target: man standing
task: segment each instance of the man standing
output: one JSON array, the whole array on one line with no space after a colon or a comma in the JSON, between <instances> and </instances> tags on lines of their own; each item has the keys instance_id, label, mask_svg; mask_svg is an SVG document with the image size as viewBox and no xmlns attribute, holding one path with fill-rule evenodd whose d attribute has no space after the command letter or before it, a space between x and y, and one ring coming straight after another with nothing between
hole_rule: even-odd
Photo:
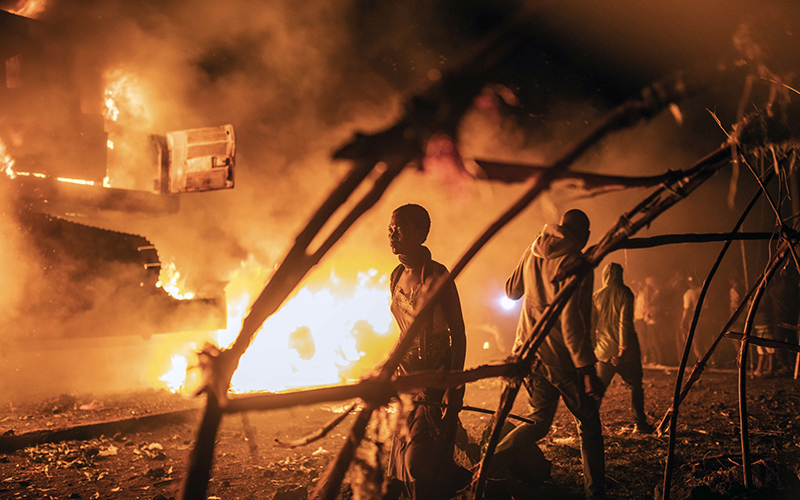
<instances>
[{"instance_id":1,"label":"man standing","mask_svg":"<svg viewBox=\"0 0 800 500\"><path fill-rule=\"evenodd\" d=\"M528 451L537 448L536 442L548 434L561 398L575 418L581 443L586 498L605 498L604 461L603 437L599 412L599 402L603 393L603 386L597 375L595 367L596 359L592 348L590 331L593 275L589 273L581 282L563 309L560 317L537 350L537 360L531 373L526 376L525 385L529 395L530 410L526 416L535 424L523 423L510 432L498 445L495 457L497 468L506 471L523 480L520 473L531 467L526 462L532 454ZM506 284L506 295L513 300L524 299L517 330L515 346L522 344L531 336L534 326L565 282L555 280L559 272L572 267L583 258L581 252L589 237L589 220L584 212L574 209L564 214L559 225L547 224L531 246L525 250L518 265Z\"/></svg>"},{"instance_id":2,"label":"man standing","mask_svg":"<svg viewBox=\"0 0 800 500\"><path fill-rule=\"evenodd\" d=\"M635 423L634 432L649 434L654 432L654 428L648 424L644 410L644 394L642 382L643 375L640 346L633 322L633 294L623 281L623 267L616 263L609 263L603 270L603 287L594 294L593 299L596 318L596 336L594 353L598 360L598 374L605 387L608 387L617 372L631 389L631 404Z\"/></svg>"}]
</instances>

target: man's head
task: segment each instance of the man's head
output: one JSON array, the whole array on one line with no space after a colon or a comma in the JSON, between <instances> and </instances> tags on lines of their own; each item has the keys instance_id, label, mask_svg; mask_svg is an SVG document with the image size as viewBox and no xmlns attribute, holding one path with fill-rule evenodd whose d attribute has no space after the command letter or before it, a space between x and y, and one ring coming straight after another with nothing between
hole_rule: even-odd
<instances>
[{"instance_id":1,"label":"man's head","mask_svg":"<svg viewBox=\"0 0 800 500\"><path fill-rule=\"evenodd\" d=\"M582 211L578 209L573 209L564 213L559 224L562 230L570 235L579 243L581 248L587 243L590 233L590 222L588 216Z\"/></svg>"},{"instance_id":2,"label":"man's head","mask_svg":"<svg viewBox=\"0 0 800 500\"><path fill-rule=\"evenodd\" d=\"M604 284L614 284L623 285L623 269L621 265L615 262L611 262L604 267L602 274Z\"/></svg>"},{"instance_id":3,"label":"man's head","mask_svg":"<svg viewBox=\"0 0 800 500\"><path fill-rule=\"evenodd\" d=\"M393 212L389 227L389 233L390 243L393 253L400 254L412 253L425 242L430 229L431 222L430 217L426 209L416 204L407 204L398 208Z\"/></svg>"}]
</instances>

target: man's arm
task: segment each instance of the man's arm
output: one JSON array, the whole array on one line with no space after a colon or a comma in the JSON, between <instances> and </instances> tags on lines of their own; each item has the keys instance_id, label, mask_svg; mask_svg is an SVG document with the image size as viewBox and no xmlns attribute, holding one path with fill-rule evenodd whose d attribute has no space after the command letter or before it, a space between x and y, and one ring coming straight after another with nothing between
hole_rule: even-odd
<instances>
[{"instance_id":1,"label":"man's arm","mask_svg":"<svg viewBox=\"0 0 800 500\"><path fill-rule=\"evenodd\" d=\"M531 251L530 247L528 247L521 257L515 269L512 274L508 279L505 286L505 292L507 297L513 300L518 300L523 297L525 291L524 286L524 276L525 264Z\"/></svg>"},{"instance_id":2,"label":"man's arm","mask_svg":"<svg viewBox=\"0 0 800 500\"><path fill-rule=\"evenodd\" d=\"M592 325L591 318L593 303L592 298L593 276L591 273L582 279L577 288L566 304L561 314L562 335L573 362L583 382L586 394L596 400L600 400L604 394L605 388L597 375L595 364L597 360L592 347L590 329Z\"/></svg>"},{"instance_id":3,"label":"man's arm","mask_svg":"<svg viewBox=\"0 0 800 500\"><path fill-rule=\"evenodd\" d=\"M450 332L452 352L451 370L463 370L465 360L466 348L466 342L465 327L460 299L455 285L452 281L446 288L442 296L441 302L443 313L447 322Z\"/></svg>"},{"instance_id":4,"label":"man's arm","mask_svg":"<svg viewBox=\"0 0 800 500\"><path fill-rule=\"evenodd\" d=\"M452 355L451 359L450 370L460 371L464 368L466 349L466 341L465 328L460 300L455 283L451 282L446 287L441 300L442 309L450 331L451 347ZM464 386L449 388L446 392L444 402L447 406L443 416L446 422L454 422L463 405Z\"/></svg>"}]
</instances>

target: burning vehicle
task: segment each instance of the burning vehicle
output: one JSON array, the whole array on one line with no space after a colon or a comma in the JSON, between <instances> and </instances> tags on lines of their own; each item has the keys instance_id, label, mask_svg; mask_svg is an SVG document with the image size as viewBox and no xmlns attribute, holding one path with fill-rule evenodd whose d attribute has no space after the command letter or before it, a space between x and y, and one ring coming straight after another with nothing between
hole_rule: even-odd
<instances>
[{"instance_id":1,"label":"burning vehicle","mask_svg":"<svg viewBox=\"0 0 800 500\"><path fill-rule=\"evenodd\" d=\"M0 252L6 259L8 284L14 281L16 291L4 293L5 314L0 319L4 355L15 348L37 349L57 341L116 336L149 336L162 332L218 329L226 323L225 291L217 284L201 297L170 295L167 274L154 245L146 237L97 227L104 217L130 218L171 214L179 211L181 193L226 189L234 187L235 136L232 125L176 131L160 136L140 131L131 131L116 123L118 97L113 87L103 91L99 75L80 75L82 81L95 79L92 91L77 83L78 70L73 64L77 57L68 37L56 28L40 21L0 11L0 188L3 194L2 241Z\"/></svg>"}]
</instances>

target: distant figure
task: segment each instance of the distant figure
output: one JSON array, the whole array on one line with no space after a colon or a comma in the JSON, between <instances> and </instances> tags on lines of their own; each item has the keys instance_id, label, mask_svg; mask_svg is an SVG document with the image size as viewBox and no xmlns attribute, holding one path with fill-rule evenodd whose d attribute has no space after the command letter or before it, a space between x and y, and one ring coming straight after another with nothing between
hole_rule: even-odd
<instances>
[{"instance_id":1,"label":"distant figure","mask_svg":"<svg viewBox=\"0 0 800 500\"><path fill-rule=\"evenodd\" d=\"M683 294L683 308L677 344L679 359L681 359L694 315L698 304L702 286L701 280L690 275L687 279L689 287ZM696 357L696 361L702 359L704 355L700 345L702 341L699 334L699 330L696 330L692 344L692 350Z\"/></svg>"},{"instance_id":2,"label":"distant figure","mask_svg":"<svg viewBox=\"0 0 800 500\"><path fill-rule=\"evenodd\" d=\"M800 311L800 277L792 261L790 259L772 281L768 291L773 299L775 315L775 338L780 341L798 345L798 315ZM773 372L776 376L791 376L794 372L799 354L779 349L775 354L775 366Z\"/></svg>"},{"instance_id":3,"label":"distant figure","mask_svg":"<svg viewBox=\"0 0 800 500\"><path fill-rule=\"evenodd\" d=\"M471 475L468 471L457 466L454 461L454 442L464 391L463 387L446 390L430 388L415 391L412 396L414 406L407 418L408 436L394 438L389 467L389 475L400 482L403 491L395 491L395 497L404 493L407 498L418 500L437 500L449 498L460 488L469 482ZM408 204L398 208L393 212L388 231L391 249L401 262L391 273L391 311L400 329L402 338L418 314L432 288L447 271L444 265L432 260L430 251L423 245L431 228L429 213L419 205ZM420 318L423 322L422 329L405 355L398 369L403 374L423 370L463 370L466 348L465 329L460 301L455 284L450 282L430 316Z\"/></svg>"},{"instance_id":4,"label":"distant figure","mask_svg":"<svg viewBox=\"0 0 800 500\"><path fill-rule=\"evenodd\" d=\"M773 303L770 294L766 293L762 296L755 315L752 335L769 340L775 340L775 327ZM773 370L775 351L773 348L756 345L757 357L757 364L753 374L756 377L770 378L773 374Z\"/></svg>"},{"instance_id":5,"label":"distant figure","mask_svg":"<svg viewBox=\"0 0 800 500\"><path fill-rule=\"evenodd\" d=\"M643 373L641 359L641 352L633 321L634 298L632 291L623 283L623 267L616 263L609 263L603 270L603 287L593 294L594 311L596 316L596 338L594 352L598 360L598 374L607 389L615 374L619 374L624 382L631 390L631 406L635 423L634 432L651 434L655 429L648 423L644 409Z\"/></svg>"},{"instance_id":6,"label":"distant figure","mask_svg":"<svg viewBox=\"0 0 800 500\"><path fill-rule=\"evenodd\" d=\"M591 343L591 323L593 274L589 273L580 283L562 310L560 317L536 352L538 361L524 380L529 396L530 411L525 415L536 424L523 423L510 432L498 445L494 460L498 468L508 470L521 479L519 474L537 474L530 462L541 454L536 443L548 434L561 398L576 420L581 446L586 498L605 498L605 469L603 440L599 409L604 387L597 374L595 366L596 360ZM513 300L524 299L517 330L515 346L523 345L531 336L535 325L564 283L556 278L560 271L578 263L583 258L581 251L589 238L589 219L581 210L570 210L563 215L559 225L546 224L531 246L526 248L516 268L506 284L506 295Z\"/></svg>"},{"instance_id":7,"label":"distant figure","mask_svg":"<svg viewBox=\"0 0 800 500\"><path fill-rule=\"evenodd\" d=\"M641 334L643 357L647 363L656 364L663 364L664 360L662 354L659 326L657 323L658 314L659 290L654 276L647 276L636 298L636 309L640 317L643 328Z\"/></svg>"}]
</instances>

